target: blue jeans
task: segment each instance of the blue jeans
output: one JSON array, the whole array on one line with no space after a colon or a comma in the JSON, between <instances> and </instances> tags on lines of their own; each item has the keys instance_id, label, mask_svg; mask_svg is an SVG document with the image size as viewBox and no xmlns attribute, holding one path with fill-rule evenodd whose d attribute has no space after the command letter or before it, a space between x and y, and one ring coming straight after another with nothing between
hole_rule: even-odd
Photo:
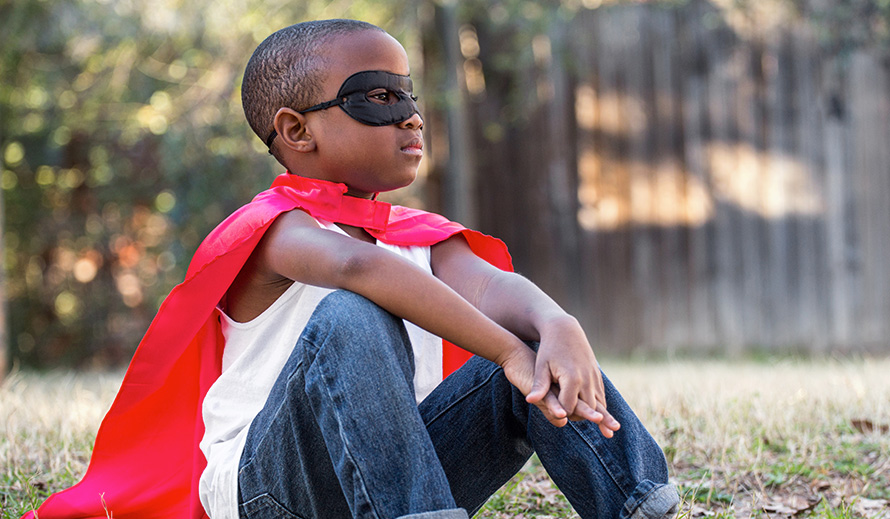
<instances>
[{"instance_id":1,"label":"blue jeans","mask_svg":"<svg viewBox=\"0 0 890 519\"><path fill-rule=\"evenodd\" d=\"M673 516L678 502L676 490L667 484L668 474L664 454L605 376L608 409L623 426L611 440L603 437L594 423L573 421L561 429L554 426L509 383L498 365L476 356L439 385L419 406L414 402L412 350L402 321L357 294L338 290L326 297L318 306L285 365L262 411L251 424L239 471L240 518L247 519L274 518L465 518L477 512L489 497L519 470L535 451L547 471L582 518L660 518Z\"/></svg>"}]
</instances>

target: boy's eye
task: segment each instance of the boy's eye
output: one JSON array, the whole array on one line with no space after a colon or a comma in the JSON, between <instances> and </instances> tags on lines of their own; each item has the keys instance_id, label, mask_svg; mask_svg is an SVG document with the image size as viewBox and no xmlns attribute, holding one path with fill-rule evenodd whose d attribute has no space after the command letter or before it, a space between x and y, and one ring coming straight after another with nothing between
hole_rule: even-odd
<instances>
[{"instance_id":1,"label":"boy's eye","mask_svg":"<svg viewBox=\"0 0 890 519\"><path fill-rule=\"evenodd\" d=\"M399 97L393 92L389 90L383 89L376 89L371 91L367 93L367 98L380 104L387 105L393 104L399 101Z\"/></svg>"}]
</instances>

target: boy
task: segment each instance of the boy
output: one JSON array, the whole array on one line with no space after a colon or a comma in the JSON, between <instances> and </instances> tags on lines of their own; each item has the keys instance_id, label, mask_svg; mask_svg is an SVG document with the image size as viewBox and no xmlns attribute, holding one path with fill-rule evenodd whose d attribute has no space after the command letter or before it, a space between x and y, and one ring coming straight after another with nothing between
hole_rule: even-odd
<instances>
[{"instance_id":1,"label":"boy","mask_svg":"<svg viewBox=\"0 0 890 519\"><path fill-rule=\"evenodd\" d=\"M422 120L413 98L406 53L397 41L376 26L345 19L297 24L276 32L258 47L245 72L242 97L249 124L288 173L210 234L196 254L184 283L172 291L139 348L119 394L98 435L90 470L78 487L50 498L40 510L40 517L105 517L105 508L117 517L210 517L214 519L292 517L467 518L535 452L581 517L665 517L674 514L677 502L660 449L600 371L579 323L530 282L508 271L509 258L501 243L430 214L375 202L376 194L412 183L423 153ZM476 355L442 381L461 362L439 336Z\"/></svg>"}]
</instances>

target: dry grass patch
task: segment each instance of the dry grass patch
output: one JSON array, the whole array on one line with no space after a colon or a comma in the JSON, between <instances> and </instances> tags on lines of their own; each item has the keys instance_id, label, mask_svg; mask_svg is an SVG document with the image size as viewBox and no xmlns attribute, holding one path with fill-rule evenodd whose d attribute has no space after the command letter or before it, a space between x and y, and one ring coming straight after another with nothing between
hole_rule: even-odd
<instances>
[{"instance_id":1,"label":"dry grass patch","mask_svg":"<svg viewBox=\"0 0 890 519\"><path fill-rule=\"evenodd\" d=\"M747 362L690 362L649 365L641 370L633 365L617 365L613 377L659 440L671 462L674 478L685 498L681 514L690 517L709 516L732 517L890 517L890 359L868 360L846 360Z\"/></svg>"},{"instance_id":2,"label":"dry grass patch","mask_svg":"<svg viewBox=\"0 0 890 519\"><path fill-rule=\"evenodd\" d=\"M890 518L890 359L723 361L684 361L647 363L603 362L607 373L661 444L670 462L672 479L683 495L680 518L714 517L725 518L761 517ZM498 495L482 510L481 517L578 517L564 507L555 513L526 508L527 497ZM541 478L528 491L552 502L562 497L548 497L552 483ZM510 484L515 485L534 477L524 473Z\"/></svg>"},{"instance_id":3,"label":"dry grass patch","mask_svg":"<svg viewBox=\"0 0 890 519\"><path fill-rule=\"evenodd\" d=\"M58 490L76 482L86 469L95 433L120 384L121 374L89 373L55 373L42 376L13 372L0 387L0 519L18 518L23 512L39 505L51 490Z\"/></svg>"},{"instance_id":4,"label":"dry grass patch","mask_svg":"<svg viewBox=\"0 0 890 519\"><path fill-rule=\"evenodd\" d=\"M801 361L679 361L644 363L604 360L607 373L663 446L671 465L672 477L684 496L680 517L751 517L890 518L890 359ZM94 433L119 384L120 375L51 375L15 374L0 387L0 415L4 418L0 446L0 519L16 518L25 510L38 504L49 492L71 484L84 472ZM577 517L534 459L523 471L490 500L478 518Z\"/></svg>"}]
</instances>

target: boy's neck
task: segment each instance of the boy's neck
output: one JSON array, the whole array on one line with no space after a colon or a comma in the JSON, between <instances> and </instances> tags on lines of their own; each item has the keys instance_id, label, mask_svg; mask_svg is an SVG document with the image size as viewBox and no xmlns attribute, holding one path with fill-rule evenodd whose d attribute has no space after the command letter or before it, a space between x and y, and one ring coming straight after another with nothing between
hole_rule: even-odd
<instances>
[{"instance_id":1,"label":"boy's neck","mask_svg":"<svg viewBox=\"0 0 890 519\"><path fill-rule=\"evenodd\" d=\"M355 190L347 185L347 191L344 196L349 196L357 198L362 198L370 200L376 200L377 193L367 193L355 191Z\"/></svg>"}]
</instances>

